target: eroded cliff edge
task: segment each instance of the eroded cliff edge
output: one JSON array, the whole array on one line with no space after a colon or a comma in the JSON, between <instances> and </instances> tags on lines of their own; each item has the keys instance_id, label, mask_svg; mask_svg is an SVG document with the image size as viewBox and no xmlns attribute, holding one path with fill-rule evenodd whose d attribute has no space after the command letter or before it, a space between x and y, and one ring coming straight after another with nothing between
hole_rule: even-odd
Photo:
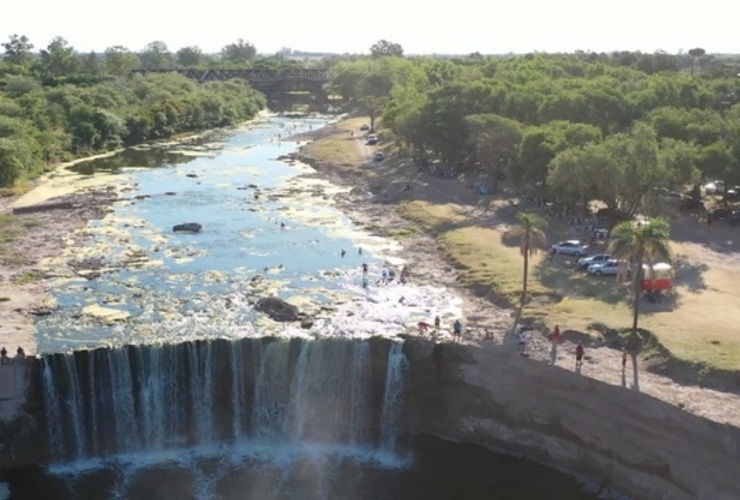
<instances>
[{"instance_id":1,"label":"eroded cliff edge","mask_svg":"<svg viewBox=\"0 0 740 500\"><path fill-rule=\"evenodd\" d=\"M740 499L740 429L700 418L652 397L585 377L564 369L529 360L501 346L480 347L456 344L437 344L419 339L410 339L405 346L409 367L406 425L411 433L430 433L449 440L473 443L492 448L518 452L556 467L587 475L635 498L656 499Z\"/></svg>"}]
</instances>

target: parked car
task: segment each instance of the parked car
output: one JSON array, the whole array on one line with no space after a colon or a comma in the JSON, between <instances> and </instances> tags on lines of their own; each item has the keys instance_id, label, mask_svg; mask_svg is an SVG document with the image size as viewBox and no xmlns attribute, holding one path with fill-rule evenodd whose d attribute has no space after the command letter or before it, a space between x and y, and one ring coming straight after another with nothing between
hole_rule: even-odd
<instances>
[{"instance_id":1,"label":"parked car","mask_svg":"<svg viewBox=\"0 0 740 500\"><path fill-rule=\"evenodd\" d=\"M366 131L370 130L370 125L368 124L362 124L360 128L361 131Z\"/></svg>"},{"instance_id":2,"label":"parked car","mask_svg":"<svg viewBox=\"0 0 740 500\"><path fill-rule=\"evenodd\" d=\"M701 199L694 198L684 196L679 202L679 209L687 211L693 210L704 209L704 205Z\"/></svg>"},{"instance_id":3,"label":"parked car","mask_svg":"<svg viewBox=\"0 0 740 500\"><path fill-rule=\"evenodd\" d=\"M372 145L374 145L378 143L378 139L377 135L373 134L369 134L367 138L367 144Z\"/></svg>"},{"instance_id":4,"label":"parked car","mask_svg":"<svg viewBox=\"0 0 740 500\"><path fill-rule=\"evenodd\" d=\"M727 223L728 223L733 226L740 224L740 210L734 210L730 211L726 218Z\"/></svg>"},{"instance_id":5,"label":"parked car","mask_svg":"<svg viewBox=\"0 0 740 500\"><path fill-rule=\"evenodd\" d=\"M715 209L708 213L709 217L713 220L718 220L727 219L731 212L731 210L727 208L719 208Z\"/></svg>"},{"instance_id":6,"label":"parked car","mask_svg":"<svg viewBox=\"0 0 740 500\"><path fill-rule=\"evenodd\" d=\"M379 162L384 160L384 153L380 152L376 152L373 159L374 161Z\"/></svg>"},{"instance_id":7,"label":"parked car","mask_svg":"<svg viewBox=\"0 0 740 500\"><path fill-rule=\"evenodd\" d=\"M602 263L607 261L613 257L609 254L597 254L595 255L578 259L577 264L578 268L582 269L586 269L593 264Z\"/></svg>"},{"instance_id":8,"label":"parked car","mask_svg":"<svg viewBox=\"0 0 740 500\"><path fill-rule=\"evenodd\" d=\"M592 275L598 276L607 275L618 275L620 268L626 264L624 261L615 259L606 260L608 261L592 264L587 268L587 272ZM626 269L627 273L629 274L629 269Z\"/></svg>"},{"instance_id":9,"label":"parked car","mask_svg":"<svg viewBox=\"0 0 740 500\"><path fill-rule=\"evenodd\" d=\"M734 186L731 188L726 190L724 195L723 200L728 201L736 201L740 200L740 186Z\"/></svg>"},{"instance_id":10,"label":"parked car","mask_svg":"<svg viewBox=\"0 0 740 500\"><path fill-rule=\"evenodd\" d=\"M588 245L581 242L577 240L566 240L551 245L551 250L558 254L578 256L576 257L587 255L588 251Z\"/></svg>"}]
</instances>

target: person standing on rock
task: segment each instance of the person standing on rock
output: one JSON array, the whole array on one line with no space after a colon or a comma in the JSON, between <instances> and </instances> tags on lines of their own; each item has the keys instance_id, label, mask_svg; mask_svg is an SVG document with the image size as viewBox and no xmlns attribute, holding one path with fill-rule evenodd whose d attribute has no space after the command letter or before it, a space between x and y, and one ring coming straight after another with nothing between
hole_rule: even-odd
<instances>
[{"instance_id":1,"label":"person standing on rock","mask_svg":"<svg viewBox=\"0 0 740 500\"><path fill-rule=\"evenodd\" d=\"M368 271L368 267L367 263L363 263L362 266L362 271L363 275L367 275Z\"/></svg>"},{"instance_id":2,"label":"person standing on rock","mask_svg":"<svg viewBox=\"0 0 740 500\"><path fill-rule=\"evenodd\" d=\"M583 347L582 341L578 341L578 343L576 349L576 368L579 369L581 368L585 350L584 349L584 345Z\"/></svg>"},{"instance_id":3,"label":"person standing on rock","mask_svg":"<svg viewBox=\"0 0 740 500\"><path fill-rule=\"evenodd\" d=\"M552 345L555 346L559 343L561 334L560 333L559 325L555 325L555 327L552 333L551 337Z\"/></svg>"},{"instance_id":4,"label":"person standing on rock","mask_svg":"<svg viewBox=\"0 0 740 500\"><path fill-rule=\"evenodd\" d=\"M517 342L519 350L519 352L522 356L526 356L526 341L527 343L526 335L523 329L520 328L517 333Z\"/></svg>"},{"instance_id":5,"label":"person standing on rock","mask_svg":"<svg viewBox=\"0 0 740 500\"><path fill-rule=\"evenodd\" d=\"M627 357L627 353L626 348L622 348L622 375L624 378L626 371Z\"/></svg>"},{"instance_id":6,"label":"person standing on rock","mask_svg":"<svg viewBox=\"0 0 740 500\"><path fill-rule=\"evenodd\" d=\"M458 342L461 340L462 330L462 324L459 319L456 319L453 325L453 341Z\"/></svg>"},{"instance_id":7,"label":"person standing on rock","mask_svg":"<svg viewBox=\"0 0 740 500\"><path fill-rule=\"evenodd\" d=\"M6 364L10 361L7 355L7 349L3 346L1 350L0 351L0 364Z\"/></svg>"},{"instance_id":8,"label":"person standing on rock","mask_svg":"<svg viewBox=\"0 0 740 500\"><path fill-rule=\"evenodd\" d=\"M440 317L437 314L434 319L434 327L437 335L440 331L441 321Z\"/></svg>"}]
</instances>

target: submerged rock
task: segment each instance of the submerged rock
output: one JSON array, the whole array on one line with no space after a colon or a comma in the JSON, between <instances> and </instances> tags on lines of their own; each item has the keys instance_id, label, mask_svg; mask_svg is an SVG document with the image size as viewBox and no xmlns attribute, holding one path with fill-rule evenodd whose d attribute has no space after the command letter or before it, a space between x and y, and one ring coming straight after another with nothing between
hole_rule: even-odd
<instances>
[{"instance_id":1,"label":"submerged rock","mask_svg":"<svg viewBox=\"0 0 740 500\"><path fill-rule=\"evenodd\" d=\"M268 316L275 321L285 322L297 321L302 318L297 307L281 299L274 297L266 297L258 300L254 308Z\"/></svg>"},{"instance_id":2,"label":"submerged rock","mask_svg":"<svg viewBox=\"0 0 740 500\"><path fill-rule=\"evenodd\" d=\"M196 233L200 232L202 229L202 225L198 223L191 222L189 223L185 223L176 225L173 227L173 231L176 232L182 231Z\"/></svg>"}]
</instances>

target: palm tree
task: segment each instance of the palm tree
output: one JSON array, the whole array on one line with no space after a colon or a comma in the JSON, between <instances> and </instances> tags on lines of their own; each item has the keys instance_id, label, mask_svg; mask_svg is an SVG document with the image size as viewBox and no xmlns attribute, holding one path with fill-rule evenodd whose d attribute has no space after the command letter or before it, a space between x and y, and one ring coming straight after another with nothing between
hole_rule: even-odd
<instances>
[{"instance_id":1,"label":"palm tree","mask_svg":"<svg viewBox=\"0 0 740 500\"><path fill-rule=\"evenodd\" d=\"M546 236L543 229L548 224L543 218L536 214L532 213L520 212L515 216L519 224L508 233L512 236L520 236L520 252L524 259L523 276L523 287L521 301L522 306L526 300L528 283L529 265L529 258L536 252L538 243L546 245Z\"/></svg>"},{"instance_id":2,"label":"palm tree","mask_svg":"<svg viewBox=\"0 0 740 500\"><path fill-rule=\"evenodd\" d=\"M670 226L664 218L656 218L644 223L639 224L632 221L626 221L619 224L613 229L612 234L613 239L610 245L610 251L614 256L631 262L632 268L633 322L631 332L631 339L638 339L638 324L643 277L644 273L643 263L651 264L659 260L670 261L670 250L669 246ZM637 352L633 351L632 354L635 389L639 388L636 362Z\"/></svg>"}]
</instances>

